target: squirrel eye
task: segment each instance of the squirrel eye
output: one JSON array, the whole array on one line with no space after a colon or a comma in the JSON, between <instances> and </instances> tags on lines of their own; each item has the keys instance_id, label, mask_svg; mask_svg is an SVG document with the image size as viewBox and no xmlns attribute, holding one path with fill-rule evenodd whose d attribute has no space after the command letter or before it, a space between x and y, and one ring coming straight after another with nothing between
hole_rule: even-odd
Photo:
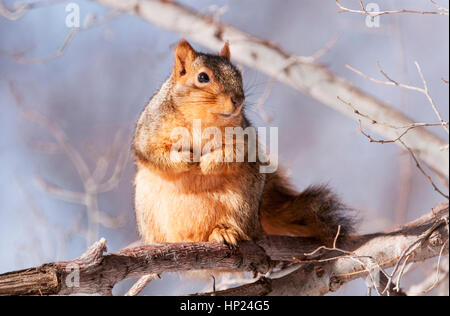
<instances>
[{"instance_id":1,"label":"squirrel eye","mask_svg":"<svg viewBox=\"0 0 450 316\"><path fill-rule=\"evenodd\" d=\"M210 79L208 75L204 72L201 72L198 76L198 81L201 83L206 83L210 81Z\"/></svg>"}]
</instances>

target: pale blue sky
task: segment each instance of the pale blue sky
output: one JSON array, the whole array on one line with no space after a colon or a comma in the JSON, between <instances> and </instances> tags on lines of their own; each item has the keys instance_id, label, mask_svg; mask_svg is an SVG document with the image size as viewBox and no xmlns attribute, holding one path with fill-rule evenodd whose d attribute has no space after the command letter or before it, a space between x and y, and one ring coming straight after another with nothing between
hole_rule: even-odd
<instances>
[{"instance_id":1,"label":"pale blue sky","mask_svg":"<svg viewBox=\"0 0 450 316\"><path fill-rule=\"evenodd\" d=\"M53 141L48 132L20 117L9 90L9 82L14 81L26 104L44 114L63 128L76 148L88 156L86 146L92 145L102 152L107 150L119 126L132 127L142 108L170 72L172 61L171 46L181 37L177 34L161 29L132 16L121 16L104 25L77 34L63 56L43 64L19 65L11 58L10 54L25 51L27 57L43 57L55 51L62 43L68 31L64 23L65 17L64 4L31 11L17 21L8 21L0 17L0 176L0 272L24 268L48 261L70 259L79 255L85 247L85 240L77 235L56 246L61 232L42 225L32 214L30 202L42 209L51 223L65 231L83 207L54 200L33 185L33 176L39 175L51 182L73 190L81 190L80 180L64 155L43 153L30 146L37 141ZM281 45L285 50L300 55L311 55L339 33L341 37L331 51L320 60L328 68L353 82L362 89L402 110L418 121L437 121L433 112L423 95L374 84L364 80L347 70L343 65L350 64L370 75L380 77L375 62L379 61L394 79L418 85L422 84L412 62L419 61L432 93L444 117L448 121L449 92L440 77L448 79L449 60L448 17L412 15L382 16L380 29L368 29L361 15L336 14L335 1L291 0L279 1L259 0L201 1L182 1L203 11L214 2L229 8L221 20L238 28ZM282 84L277 82L265 106L267 111L276 115L272 125L280 128L280 163L292 173L293 182L300 189L312 183L329 183L342 197L345 202L362 213L362 231L391 228L400 182L400 149L394 145L369 144L359 133L355 122ZM129 214L126 226L117 230L101 229L99 237L107 237L110 251L122 248L137 238L132 207L132 180L134 167L131 160L117 190L100 197L100 208L111 214ZM409 200L408 219L414 218L442 200L431 188L421 174L412 167L412 192ZM250 102L256 102L264 90L269 78L249 69L245 69L243 78L254 94L248 98ZM380 1L381 9L403 8L434 9L426 0ZM191 292L194 288L179 289L171 282L163 280L151 284L149 293ZM82 18L89 13L104 14L106 10L95 3L79 0ZM347 288L345 293L364 294L363 282ZM262 124L262 120L250 108L248 112L255 124ZM357 1L346 0L344 4L357 8ZM435 129L436 134L445 137L440 128ZM123 150L129 150L129 143L123 142ZM119 287L117 294L125 289ZM193 43L196 48L205 49Z\"/></svg>"}]
</instances>

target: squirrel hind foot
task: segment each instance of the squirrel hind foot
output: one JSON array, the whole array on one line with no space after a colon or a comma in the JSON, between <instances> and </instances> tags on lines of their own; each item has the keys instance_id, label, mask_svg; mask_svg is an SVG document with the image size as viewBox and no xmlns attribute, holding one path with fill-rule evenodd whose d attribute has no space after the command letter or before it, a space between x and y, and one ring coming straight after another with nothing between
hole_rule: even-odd
<instances>
[{"instance_id":1,"label":"squirrel hind foot","mask_svg":"<svg viewBox=\"0 0 450 316\"><path fill-rule=\"evenodd\" d=\"M240 240L239 235L239 234L234 228L220 227L220 226L215 228L209 236L208 241L211 242L216 242L223 243L231 247L236 247L239 240Z\"/></svg>"}]
</instances>

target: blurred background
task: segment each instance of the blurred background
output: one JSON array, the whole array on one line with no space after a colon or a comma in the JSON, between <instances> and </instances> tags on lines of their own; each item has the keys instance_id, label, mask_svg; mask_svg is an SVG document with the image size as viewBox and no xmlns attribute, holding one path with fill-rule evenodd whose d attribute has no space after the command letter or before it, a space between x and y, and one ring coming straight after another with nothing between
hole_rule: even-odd
<instances>
[{"instance_id":1,"label":"blurred background","mask_svg":"<svg viewBox=\"0 0 450 316\"><path fill-rule=\"evenodd\" d=\"M67 1L30 10L14 22L0 16L0 125L0 273L36 266L46 262L75 259L94 241L102 237L107 238L108 252L121 249L138 240L133 207L133 178L135 170L130 144L135 122L146 103L169 75L173 61L172 50L180 35L157 27L134 16L113 13L93 1L73 0L80 7L81 21L90 20L92 26L75 34L66 49L57 56L46 58L57 53L71 30L65 25ZM449 79L449 16L405 14L381 16L379 28L367 28L364 16L357 14L338 14L335 1L291 0L217 0L179 1L208 16L220 13L220 21L256 36L272 41L295 55L310 56L335 38L337 43L318 61L339 76L347 78L364 91L400 110L418 122L436 122L435 115L424 95L374 83L363 79L344 67L347 63L369 75L381 79L376 62L396 81L422 86L413 61L419 61L433 97L445 120L449 117L449 88L440 78ZM254 105L263 100L265 114L273 118L269 125L279 127L279 162L289 173L295 186L300 190L313 183L328 183L361 218L360 232L373 232L388 229L416 218L443 200L416 168L409 155L394 144L373 144L360 134L357 123L291 88L242 65L247 95L247 114L256 126L268 125L264 116ZM163 274L161 280L153 281L142 294L159 295L191 293L211 288L212 284L180 280L176 274ZM375 0L382 10L405 8L420 10L436 10L428 0ZM337 295L366 295L366 287L362 279L341 287ZM419 281L429 272L430 264L422 264L404 278L405 287ZM114 294L123 295L134 282L130 280L115 286ZM359 9L358 0L341 1L347 7ZM433 132L448 140L448 135L440 128L432 128ZM15 1L3 0L3 5L12 7ZM197 50L209 51L194 43ZM441 5L448 7L448 1L440 1ZM449 189L435 181L445 192ZM87 191L88 199L81 197Z\"/></svg>"}]
</instances>

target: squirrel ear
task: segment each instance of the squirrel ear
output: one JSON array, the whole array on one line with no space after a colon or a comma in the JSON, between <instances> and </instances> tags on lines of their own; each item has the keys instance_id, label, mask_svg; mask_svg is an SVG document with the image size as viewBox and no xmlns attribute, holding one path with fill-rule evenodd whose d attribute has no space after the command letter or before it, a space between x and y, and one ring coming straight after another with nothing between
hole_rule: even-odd
<instances>
[{"instance_id":1,"label":"squirrel ear","mask_svg":"<svg viewBox=\"0 0 450 316\"><path fill-rule=\"evenodd\" d=\"M182 39L178 43L177 47L175 49L175 58L174 73L177 77L185 75L194 61L196 56L196 52L186 40Z\"/></svg>"},{"instance_id":2,"label":"squirrel ear","mask_svg":"<svg viewBox=\"0 0 450 316\"><path fill-rule=\"evenodd\" d=\"M229 45L229 41L226 41L226 42L223 47L220 53L219 52L219 56L224 57L228 60L230 60L231 57Z\"/></svg>"}]
</instances>

